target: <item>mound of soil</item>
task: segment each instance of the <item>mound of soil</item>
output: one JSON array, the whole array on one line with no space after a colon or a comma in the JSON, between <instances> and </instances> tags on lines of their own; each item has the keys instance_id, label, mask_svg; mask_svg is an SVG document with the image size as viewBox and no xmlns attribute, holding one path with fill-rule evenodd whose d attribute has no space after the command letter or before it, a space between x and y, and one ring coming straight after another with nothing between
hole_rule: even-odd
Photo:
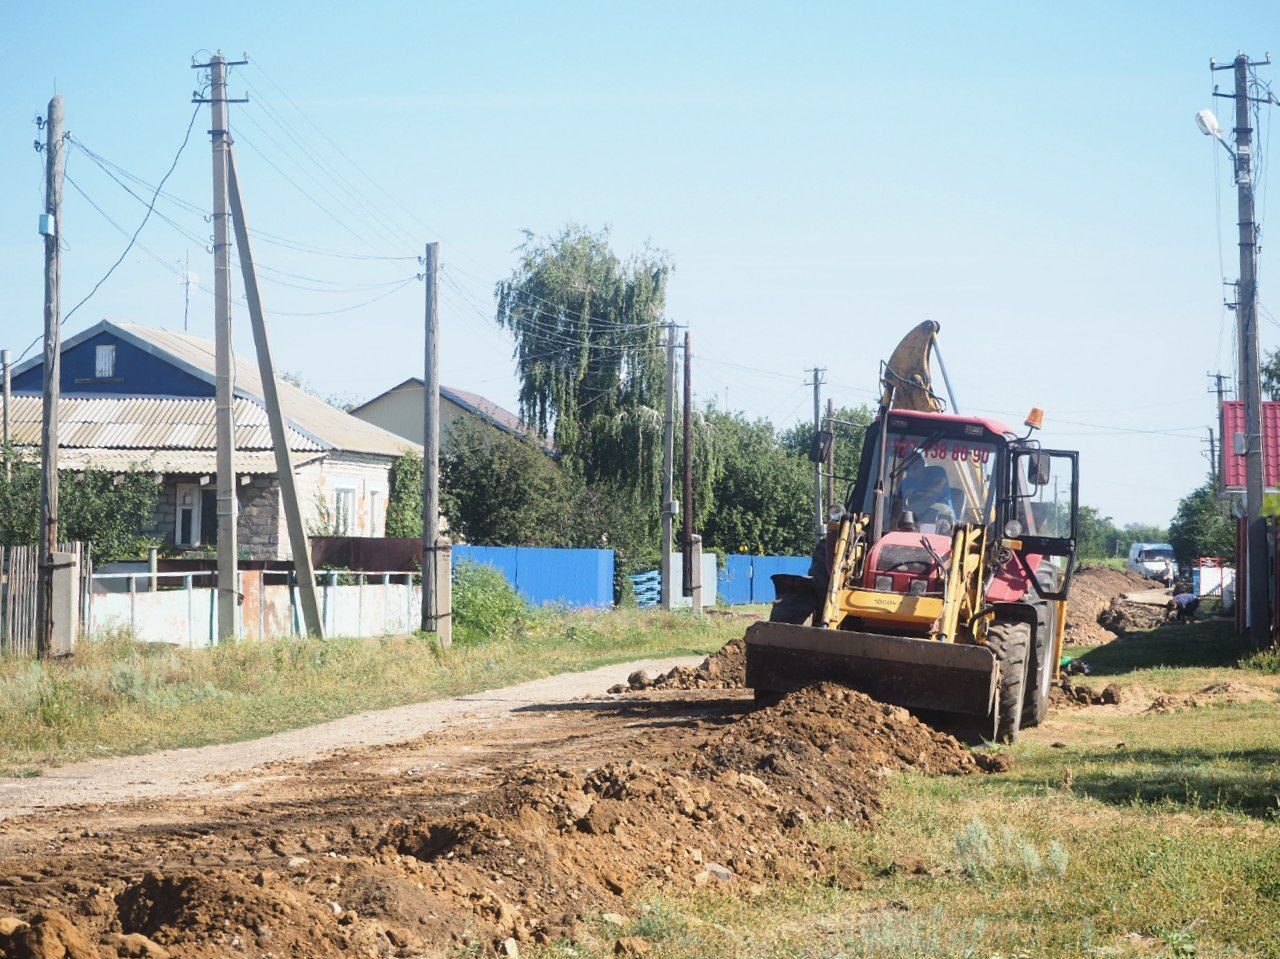
<instances>
[{"instance_id":1,"label":"mound of soil","mask_svg":"<svg viewBox=\"0 0 1280 959\"><path fill-rule=\"evenodd\" d=\"M1118 598L1113 600L1098 616L1099 625L1117 635L1154 629L1166 623L1167 610L1162 606L1146 603L1137 603Z\"/></svg>"},{"instance_id":2,"label":"mound of soil","mask_svg":"<svg viewBox=\"0 0 1280 959\"><path fill-rule=\"evenodd\" d=\"M1100 616L1124 593L1151 588L1154 584L1133 572L1100 566L1085 565L1078 569L1072 578L1065 630L1065 642L1070 645L1099 645L1112 641L1117 634L1100 622Z\"/></svg>"},{"instance_id":3,"label":"mound of soil","mask_svg":"<svg viewBox=\"0 0 1280 959\"><path fill-rule=\"evenodd\" d=\"M874 817L884 776L905 768L958 776L980 769L974 754L954 739L927 727L903 711L841 687L825 685L798 692L708 738L701 748L654 765L635 761L611 764L585 772L535 766L446 821L419 818L390 826L379 845L417 861L429 892L473 903L475 922L485 924L494 940L543 941L570 933L583 913L621 908L620 898L647 886L686 888L707 884L757 883L807 872L839 881L830 852L799 828L814 820L833 818L865 822Z\"/></svg>"},{"instance_id":4,"label":"mound of soil","mask_svg":"<svg viewBox=\"0 0 1280 959\"><path fill-rule=\"evenodd\" d=\"M643 671L638 671L630 676L626 684L617 684L607 691L613 693L659 689L689 690L694 689L737 689L743 687L745 679L745 644L743 639L733 639L696 668L678 667L654 677Z\"/></svg>"},{"instance_id":5,"label":"mound of soil","mask_svg":"<svg viewBox=\"0 0 1280 959\"><path fill-rule=\"evenodd\" d=\"M216 838L201 828L182 831L163 853L140 836L131 857L102 842L94 869L77 872L86 858L0 882L5 902L21 901L26 918L0 918L0 958L34 959L143 959L295 956L438 957L460 953L517 957L528 943L597 937L600 926L583 918L623 912L631 893L722 885L749 894L771 879L805 877L854 889L862 877L808 825L828 818L867 823L876 815L885 778L900 769L958 776L990 767L953 738L928 728L905 712L839 686L823 685L792 694L773 707L702 726L669 744L635 741L645 758L606 762L589 769L578 759L524 764L493 786L470 791L458 803L423 807L414 786L370 779L399 796L392 816L361 818L360 809L373 798L353 796L349 818L320 832L258 822L248 806L244 825ZM66 913L46 913L47 902L67 903ZM632 952L641 954L648 944L638 939Z\"/></svg>"}]
</instances>

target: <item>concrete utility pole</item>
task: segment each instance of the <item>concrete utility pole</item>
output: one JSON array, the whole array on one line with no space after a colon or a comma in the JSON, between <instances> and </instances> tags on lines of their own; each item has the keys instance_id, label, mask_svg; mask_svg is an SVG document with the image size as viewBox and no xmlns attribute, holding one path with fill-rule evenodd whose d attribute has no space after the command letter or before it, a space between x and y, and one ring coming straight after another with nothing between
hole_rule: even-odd
<instances>
[{"instance_id":1,"label":"concrete utility pole","mask_svg":"<svg viewBox=\"0 0 1280 959\"><path fill-rule=\"evenodd\" d=\"M823 462L819 461L813 463L814 477L814 499L815 535L819 538L824 537L826 529L823 505ZM821 429L821 387L823 383L824 368L812 368L813 399L813 425L815 442Z\"/></svg>"},{"instance_id":2,"label":"concrete utility pole","mask_svg":"<svg viewBox=\"0 0 1280 959\"><path fill-rule=\"evenodd\" d=\"M442 645L449 645L450 630L441 630L441 571L436 560L439 545L439 388L438 363L439 339L438 294L438 273L439 243L426 244L424 259L425 315L423 474L423 507L422 630L436 633Z\"/></svg>"},{"instance_id":3,"label":"concrete utility pole","mask_svg":"<svg viewBox=\"0 0 1280 959\"><path fill-rule=\"evenodd\" d=\"M1215 431L1213 427L1208 427L1208 457L1210 465L1210 470L1216 481L1219 477L1217 450L1215 435Z\"/></svg>"},{"instance_id":4,"label":"concrete utility pole","mask_svg":"<svg viewBox=\"0 0 1280 959\"><path fill-rule=\"evenodd\" d=\"M214 55L209 63L194 65L198 69L209 68L211 77L210 98L196 101L211 103L215 297L215 425L218 533L217 550L218 638L223 642L236 639L239 599L237 548L237 507L234 465L234 388L228 218L228 157L230 146L228 111L228 101L226 83L227 67L248 61L227 62L221 55Z\"/></svg>"},{"instance_id":5,"label":"concrete utility pole","mask_svg":"<svg viewBox=\"0 0 1280 959\"><path fill-rule=\"evenodd\" d=\"M58 544L58 469L57 456L58 408L60 389L60 235L62 227L62 199L65 158L63 135L63 98L55 95L49 103L45 129L46 134L45 153L46 165L44 246L45 250L44 308L43 404L41 458L39 580L37 595L37 655L41 658L51 657L53 650L53 563Z\"/></svg>"},{"instance_id":6,"label":"concrete utility pole","mask_svg":"<svg viewBox=\"0 0 1280 959\"><path fill-rule=\"evenodd\" d=\"M4 464L6 481L11 480L11 470L9 450L10 436L11 364L10 353L8 349L0 350L0 367L2 371L3 411L3 430Z\"/></svg>"},{"instance_id":7,"label":"concrete utility pole","mask_svg":"<svg viewBox=\"0 0 1280 959\"><path fill-rule=\"evenodd\" d=\"M1220 447L1225 449L1226 439L1223 429L1223 406L1225 391L1224 383L1229 377L1225 374L1220 372L1206 374L1214 383L1209 392L1216 394L1217 427ZM1214 455L1211 463L1214 476L1220 488L1224 482L1224 477L1221 454ZM1213 430L1211 429L1211 445L1212 447Z\"/></svg>"},{"instance_id":8,"label":"concrete utility pole","mask_svg":"<svg viewBox=\"0 0 1280 959\"><path fill-rule=\"evenodd\" d=\"M676 376L676 352L675 323L667 323L667 360L663 442L661 577L661 609L670 610L673 604L674 589L672 563L674 518L676 509L673 497L674 433L675 382Z\"/></svg>"},{"instance_id":9,"label":"concrete utility pole","mask_svg":"<svg viewBox=\"0 0 1280 959\"><path fill-rule=\"evenodd\" d=\"M305 628L308 635L322 639L324 635L309 541L304 526L289 443L284 421L256 275L233 148L228 150L228 182L235 234L255 344L264 400L268 416L276 467Z\"/></svg>"},{"instance_id":10,"label":"concrete utility pole","mask_svg":"<svg viewBox=\"0 0 1280 959\"><path fill-rule=\"evenodd\" d=\"M833 399L828 397L826 405L825 429L832 434L832 441L828 448L826 459L824 464L826 472L825 506L824 519L829 516L834 505L836 480L835 482L834 404Z\"/></svg>"},{"instance_id":11,"label":"concrete utility pole","mask_svg":"<svg viewBox=\"0 0 1280 959\"><path fill-rule=\"evenodd\" d=\"M1242 52L1233 61L1235 113L1235 177L1237 186L1240 263L1237 315L1240 361L1240 388L1244 403L1246 446L1246 538L1249 633L1256 646L1270 646L1271 634L1269 592L1270 587L1267 521L1262 513L1265 486L1259 345L1257 322L1256 244L1257 234L1254 216L1254 191L1251 171L1252 135L1250 120L1249 71L1252 64Z\"/></svg>"},{"instance_id":12,"label":"concrete utility pole","mask_svg":"<svg viewBox=\"0 0 1280 959\"><path fill-rule=\"evenodd\" d=\"M692 596L694 591L693 508L693 475L692 462L693 454L692 431L693 419L691 373L691 333L686 330L684 337L683 425L682 448L683 455L682 554L683 561L682 592L684 596Z\"/></svg>"}]
</instances>

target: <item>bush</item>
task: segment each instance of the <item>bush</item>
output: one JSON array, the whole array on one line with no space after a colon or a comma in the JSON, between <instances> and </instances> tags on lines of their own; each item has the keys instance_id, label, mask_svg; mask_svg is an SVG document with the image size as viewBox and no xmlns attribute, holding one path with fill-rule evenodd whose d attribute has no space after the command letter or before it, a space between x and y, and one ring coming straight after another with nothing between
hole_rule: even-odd
<instances>
[{"instance_id":1,"label":"bush","mask_svg":"<svg viewBox=\"0 0 1280 959\"><path fill-rule=\"evenodd\" d=\"M452 602L455 637L458 641L472 643L497 638L508 638L526 622L530 614L529 606L498 570L491 566L463 561L454 568L452 582Z\"/></svg>"}]
</instances>

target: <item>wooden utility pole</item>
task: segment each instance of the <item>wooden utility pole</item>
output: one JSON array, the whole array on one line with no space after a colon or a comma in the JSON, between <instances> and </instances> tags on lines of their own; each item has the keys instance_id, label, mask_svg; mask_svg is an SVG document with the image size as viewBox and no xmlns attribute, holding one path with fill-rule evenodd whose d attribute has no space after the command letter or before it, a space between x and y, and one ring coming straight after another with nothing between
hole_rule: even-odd
<instances>
[{"instance_id":1,"label":"wooden utility pole","mask_svg":"<svg viewBox=\"0 0 1280 959\"><path fill-rule=\"evenodd\" d=\"M675 382L676 378L676 344L675 323L667 323L667 360L663 442L661 574L661 607L667 611L673 607L674 588L672 564L673 542L673 528L676 506L673 495Z\"/></svg>"},{"instance_id":2,"label":"wooden utility pole","mask_svg":"<svg viewBox=\"0 0 1280 959\"><path fill-rule=\"evenodd\" d=\"M426 245L424 259L425 317L423 468L423 525L422 614L421 627L423 631L436 633L442 645L449 645L450 630L441 630L441 571L436 560L440 545L439 512L439 388L438 361L439 344L438 279L439 243L433 242Z\"/></svg>"},{"instance_id":3,"label":"wooden utility pole","mask_svg":"<svg viewBox=\"0 0 1280 959\"><path fill-rule=\"evenodd\" d=\"M228 157L230 146L228 102L226 80L228 65L241 65L247 61L228 62L220 55L214 55L209 63L194 65L198 69L209 68L211 77L210 98L194 101L211 103L215 298L215 426L218 536L217 551L218 638L222 643L236 638L239 598L237 547L237 507L234 464L234 388L228 217Z\"/></svg>"},{"instance_id":4,"label":"wooden utility pole","mask_svg":"<svg viewBox=\"0 0 1280 959\"><path fill-rule=\"evenodd\" d=\"M309 542L304 526L287 432L285 426L256 275L233 148L228 150L228 182L235 235L256 350L260 377L270 428L276 468L306 632L315 638L324 638L323 628Z\"/></svg>"},{"instance_id":5,"label":"wooden utility pole","mask_svg":"<svg viewBox=\"0 0 1280 959\"><path fill-rule=\"evenodd\" d=\"M1262 512L1265 487L1260 363L1257 321L1256 243L1257 237L1254 208L1254 188L1251 170L1252 130L1250 119L1249 71L1252 64L1242 52L1233 61L1235 113L1235 178L1237 187L1240 265L1237 312L1240 362L1240 388L1244 404L1246 451L1246 539L1249 633L1256 646L1265 647L1271 644L1270 580L1267 521Z\"/></svg>"},{"instance_id":6,"label":"wooden utility pole","mask_svg":"<svg viewBox=\"0 0 1280 959\"><path fill-rule=\"evenodd\" d=\"M692 431L693 420L691 374L691 333L686 330L684 337L683 423L682 450L683 455L682 552L683 563L682 592L684 596L692 596L694 576L693 561L693 477L692 460L693 454Z\"/></svg>"},{"instance_id":7,"label":"wooden utility pole","mask_svg":"<svg viewBox=\"0 0 1280 959\"><path fill-rule=\"evenodd\" d=\"M820 460L813 462L813 500L815 524L815 537L820 538L825 536L826 527L823 503L823 475L824 463ZM813 425L815 442L821 429L821 390L825 368L816 368L812 368L813 405Z\"/></svg>"},{"instance_id":8,"label":"wooden utility pole","mask_svg":"<svg viewBox=\"0 0 1280 959\"><path fill-rule=\"evenodd\" d=\"M10 437L11 362L9 349L0 350L0 367L2 371L3 418L3 431L4 465L6 481L11 479L10 451L9 447Z\"/></svg>"},{"instance_id":9,"label":"wooden utility pole","mask_svg":"<svg viewBox=\"0 0 1280 959\"><path fill-rule=\"evenodd\" d=\"M39 586L37 593L37 655L41 658L51 657L53 649L53 565L58 543L58 470L57 455L58 409L60 386L60 237L62 226L62 198L65 157L63 138L63 98L55 95L49 103L45 129L46 137L45 232L43 399L40 505Z\"/></svg>"}]
</instances>

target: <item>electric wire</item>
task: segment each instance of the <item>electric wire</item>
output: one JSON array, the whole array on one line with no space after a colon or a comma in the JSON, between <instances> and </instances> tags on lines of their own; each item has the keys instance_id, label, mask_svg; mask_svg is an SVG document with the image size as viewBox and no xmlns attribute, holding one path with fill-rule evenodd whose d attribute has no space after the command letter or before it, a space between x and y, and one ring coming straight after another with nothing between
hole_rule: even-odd
<instances>
[{"instance_id":1,"label":"electric wire","mask_svg":"<svg viewBox=\"0 0 1280 959\"><path fill-rule=\"evenodd\" d=\"M114 273L137 242L139 236L153 213L157 197L153 195L151 202L141 221L130 237L128 242L117 258L86 295L59 319L59 326L63 325L82 307L92 298ZM182 154L188 144L199 110L198 104L188 123L183 139L166 172L160 181L158 189L162 187L175 170ZM44 336L40 335L19 355L18 362L22 361ZM71 141L65 138L59 148L66 150ZM64 180L72 183L79 192L83 193L65 173L64 167Z\"/></svg>"}]
</instances>

